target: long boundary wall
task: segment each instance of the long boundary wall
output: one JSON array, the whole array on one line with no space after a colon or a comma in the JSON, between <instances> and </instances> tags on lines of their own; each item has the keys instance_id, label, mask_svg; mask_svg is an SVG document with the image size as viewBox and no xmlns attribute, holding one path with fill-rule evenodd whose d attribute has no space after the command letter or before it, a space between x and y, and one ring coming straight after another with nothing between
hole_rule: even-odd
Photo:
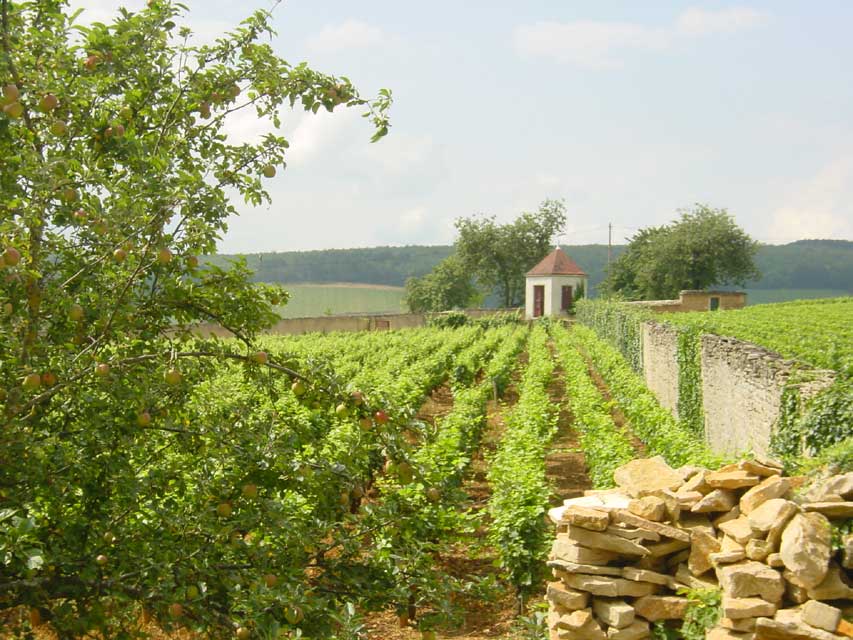
<instances>
[{"instance_id":1,"label":"long boundary wall","mask_svg":"<svg viewBox=\"0 0 853 640\"><path fill-rule=\"evenodd\" d=\"M723 454L735 454L750 450L759 455L767 455L771 436L781 414L783 392L790 383L797 364L777 353L752 343L705 333L701 338L701 386L706 440L713 451ZM649 321L643 323L641 332L644 376L646 383L662 405L678 416L679 371L678 354L678 330L666 324ZM809 370L809 382L800 384L801 395L808 397L831 385L835 378L834 372L825 370Z\"/></svg>"},{"instance_id":2,"label":"long boundary wall","mask_svg":"<svg viewBox=\"0 0 853 640\"><path fill-rule=\"evenodd\" d=\"M678 411L679 376L678 361L678 330L669 325L655 322L644 322L641 329L643 371L646 384L654 393L661 405L668 409L677 417Z\"/></svg>"},{"instance_id":3,"label":"long boundary wall","mask_svg":"<svg viewBox=\"0 0 853 640\"><path fill-rule=\"evenodd\" d=\"M341 331L390 330L424 327L430 314L383 314L360 314L283 319L265 332L271 334L292 335L317 332L323 333ZM233 335L228 331L216 323L203 323L196 328L196 332L203 336L215 335L225 337ZM462 311L470 318L478 318L499 313L522 313L518 308L508 309L467 309Z\"/></svg>"}]
</instances>

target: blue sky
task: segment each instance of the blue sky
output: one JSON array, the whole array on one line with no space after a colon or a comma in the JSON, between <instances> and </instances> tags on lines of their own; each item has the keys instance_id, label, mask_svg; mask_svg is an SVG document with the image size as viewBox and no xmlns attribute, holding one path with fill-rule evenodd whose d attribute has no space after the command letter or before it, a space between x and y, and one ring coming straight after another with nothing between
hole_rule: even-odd
<instances>
[{"instance_id":1,"label":"blue sky","mask_svg":"<svg viewBox=\"0 0 853 640\"><path fill-rule=\"evenodd\" d=\"M570 215L563 243L607 242L607 222L613 222L617 242L640 227L665 223L696 201L727 208L747 231L762 242L780 243L807 237L853 239L853 83L851 79L853 4L845 0L804 2L580 2L533 0L522 2L364 0L360 1L288 0L275 9L277 51L290 62L307 61L320 71L349 76L366 96L385 86L395 92L391 134L377 145L369 145L370 125L352 110L317 116L288 114L284 131L292 141L288 169L269 182L273 206L254 209L243 206L220 247L224 251L264 251L453 242L453 219L483 212L507 220L547 198L564 198ZM190 9L185 21L204 38L228 28L254 9L271 6L261 1L184 0ZM243 118L230 125L235 138L259 135L265 124ZM103 0L76 0L100 19L116 4Z\"/></svg>"}]
</instances>

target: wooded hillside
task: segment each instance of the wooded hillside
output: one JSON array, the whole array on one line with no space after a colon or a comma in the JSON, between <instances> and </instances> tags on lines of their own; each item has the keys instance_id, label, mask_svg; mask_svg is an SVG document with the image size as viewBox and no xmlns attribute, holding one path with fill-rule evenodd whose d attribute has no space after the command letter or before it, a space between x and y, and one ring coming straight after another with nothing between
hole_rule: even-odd
<instances>
[{"instance_id":1,"label":"wooded hillside","mask_svg":"<svg viewBox=\"0 0 853 640\"><path fill-rule=\"evenodd\" d=\"M245 254L248 265L255 273L254 280L261 282L312 283L350 282L402 286L408 277L424 275L453 251L451 246L403 246ZM747 286L759 289L833 289L850 291L853 281L853 242L841 240L802 240L785 245L764 245L760 249L756 260L763 277ZM592 289L604 278L607 261L607 245L563 245L564 249L588 272ZM222 254L208 259L218 263L235 256ZM624 245L613 246L614 259L624 250Z\"/></svg>"}]
</instances>

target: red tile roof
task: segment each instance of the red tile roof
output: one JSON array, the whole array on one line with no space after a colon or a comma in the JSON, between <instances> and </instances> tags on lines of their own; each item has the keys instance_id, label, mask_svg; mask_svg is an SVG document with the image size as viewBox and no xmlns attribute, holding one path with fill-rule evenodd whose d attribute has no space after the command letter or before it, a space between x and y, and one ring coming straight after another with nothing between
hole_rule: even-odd
<instances>
[{"instance_id":1,"label":"red tile roof","mask_svg":"<svg viewBox=\"0 0 853 640\"><path fill-rule=\"evenodd\" d=\"M558 247L527 273L527 276L571 275L582 276L588 276L571 258Z\"/></svg>"}]
</instances>

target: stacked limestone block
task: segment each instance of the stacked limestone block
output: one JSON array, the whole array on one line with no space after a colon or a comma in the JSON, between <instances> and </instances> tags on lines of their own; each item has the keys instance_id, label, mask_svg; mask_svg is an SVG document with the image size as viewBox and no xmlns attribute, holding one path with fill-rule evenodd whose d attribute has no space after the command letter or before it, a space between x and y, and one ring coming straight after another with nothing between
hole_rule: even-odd
<instances>
[{"instance_id":1,"label":"stacked limestone block","mask_svg":"<svg viewBox=\"0 0 853 640\"><path fill-rule=\"evenodd\" d=\"M830 521L853 518L853 473L826 478L803 491L804 478L784 478L780 465L767 461L745 461L713 471L698 467L670 468L661 457L629 462L613 474L619 489L604 491L589 491L548 513L558 528L548 563L555 579L548 586L550 640L638 640L650 637L653 622L683 620L689 601L677 593L680 588L721 588L723 616L716 627L707 631L707 640L827 640L853 637L853 626L842 619L842 609L850 614L853 603L850 571L853 565L853 537L846 535L841 553L832 552Z\"/></svg>"}]
</instances>

